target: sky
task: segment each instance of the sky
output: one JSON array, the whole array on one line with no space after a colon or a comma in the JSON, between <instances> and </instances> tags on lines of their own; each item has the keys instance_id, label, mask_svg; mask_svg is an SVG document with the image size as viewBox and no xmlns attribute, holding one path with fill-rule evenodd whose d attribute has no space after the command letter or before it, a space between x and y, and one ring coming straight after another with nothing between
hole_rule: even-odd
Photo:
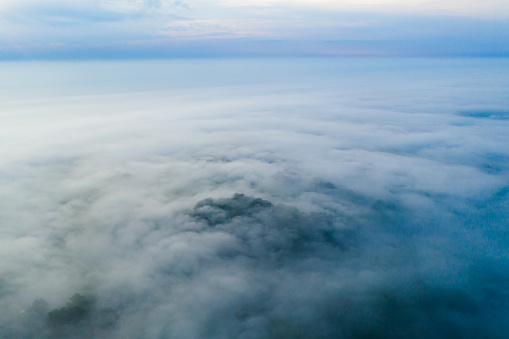
<instances>
[{"instance_id":1,"label":"sky","mask_svg":"<svg viewBox=\"0 0 509 339\"><path fill-rule=\"evenodd\" d=\"M248 1L220 0L101 0L63 1L5 0L0 5L0 59L79 59L256 56L509 56L509 3L504 0L474 1L375 0L367 1L254 0Z\"/></svg>"},{"instance_id":2,"label":"sky","mask_svg":"<svg viewBox=\"0 0 509 339\"><path fill-rule=\"evenodd\" d=\"M236 58L123 61L0 63L0 286L0 338L296 338L430 338L505 339L509 330L509 267L507 225L509 209L509 60L504 58Z\"/></svg>"},{"instance_id":3,"label":"sky","mask_svg":"<svg viewBox=\"0 0 509 339\"><path fill-rule=\"evenodd\" d=\"M507 232L509 204L509 1L347 0L82 0L1 0L0 11L0 338L207 338L271 339L282 338L427 338L504 339L509 331L509 238Z\"/></svg>"}]
</instances>

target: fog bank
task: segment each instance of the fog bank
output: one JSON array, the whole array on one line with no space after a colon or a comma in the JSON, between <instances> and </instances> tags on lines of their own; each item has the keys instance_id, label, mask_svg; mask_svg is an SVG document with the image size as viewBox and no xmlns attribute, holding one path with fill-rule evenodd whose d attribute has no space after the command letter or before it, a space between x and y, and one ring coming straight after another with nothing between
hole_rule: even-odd
<instances>
[{"instance_id":1,"label":"fog bank","mask_svg":"<svg viewBox=\"0 0 509 339\"><path fill-rule=\"evenodd\" d=\"M0 338L331 338L502 338L509 329L509 272L507 226L509 206L509 136L509 65L506 59L439 59L435 60L359 59L225 60L165 61L161 62L15 63L0 65L6 77L1 80L0 176Z\"/></svg>"}]
</instances>

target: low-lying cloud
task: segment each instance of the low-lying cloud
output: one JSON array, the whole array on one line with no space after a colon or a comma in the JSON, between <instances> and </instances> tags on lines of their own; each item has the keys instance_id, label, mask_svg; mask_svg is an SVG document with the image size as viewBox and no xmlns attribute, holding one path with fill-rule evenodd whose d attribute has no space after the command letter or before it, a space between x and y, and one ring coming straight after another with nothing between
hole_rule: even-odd
<instances>
[{"instance_id":1,"label":"low-lying cloud","mask_svg":"<svg viewBox=\"0 0 509 339\"><path fill-rule=\"evenodd\" d=\"M109 64L48 64L45 74L68 70L60 79L42 81L37 78L22 92L12 90L3 97L4 125L0 127L4 147L0 150L0 258L0 336L8 338L399 338L502 338L507 331L509 273L505 232L508 215L507 138L506 97L500 95L509 85L496 69L505 62L491 64L494 73L479 73L479 61L460 61L453 67L446 61L404 61L406 68L395 68L391 61L344 61L317 60L269 61L244 60ZM15 75L41 65L31 64L9 69ZM102 68L123 78L109 82ZM465 80L466 69L470 77L480 74L475 82ZM486 96L493 100L482 108Z\"/></svg>"}]
</instances>

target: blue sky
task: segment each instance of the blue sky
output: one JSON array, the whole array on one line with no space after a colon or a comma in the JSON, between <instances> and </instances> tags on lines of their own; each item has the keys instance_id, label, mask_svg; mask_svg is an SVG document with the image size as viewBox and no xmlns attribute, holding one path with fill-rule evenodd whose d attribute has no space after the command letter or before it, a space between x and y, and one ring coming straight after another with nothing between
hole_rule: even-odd
<instances>
[{"instance_id":1,"label":"blue sky","mask_svg":"<svg viewBox=\"0 0 509 339\"><path fill-rule=\"evenodd\" d=\"M43 1L25 0L15 1L7 0L0 3L0 59L65 58L128 58L226 56L289 56L293 55L360 56L509 56L509 2L504 0L464 1L449 0L438 2L419 0L404 1L388 0L355 1L265 0L238 1L228 0L125 0Z\"/></svg>"}]
</instances>

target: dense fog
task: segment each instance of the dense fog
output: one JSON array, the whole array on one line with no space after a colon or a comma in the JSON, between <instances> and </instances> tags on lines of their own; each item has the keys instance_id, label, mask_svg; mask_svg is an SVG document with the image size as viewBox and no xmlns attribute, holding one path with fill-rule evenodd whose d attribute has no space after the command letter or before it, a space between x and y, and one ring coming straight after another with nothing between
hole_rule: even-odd
<instances>
[{"instance_id":1,"label":"dense fog","mask_svg":"<svg viewBox=\"0 0 509 339\"><path fill-rule=\"evenodd\" d=\"M509 269L507 224L509 217L509 63L503 59L241 59L120 62L3 63L0 67L5 76L0 81L0 290L0 338L503 338L509 330Z\"/></svg>"}]
</instances>

